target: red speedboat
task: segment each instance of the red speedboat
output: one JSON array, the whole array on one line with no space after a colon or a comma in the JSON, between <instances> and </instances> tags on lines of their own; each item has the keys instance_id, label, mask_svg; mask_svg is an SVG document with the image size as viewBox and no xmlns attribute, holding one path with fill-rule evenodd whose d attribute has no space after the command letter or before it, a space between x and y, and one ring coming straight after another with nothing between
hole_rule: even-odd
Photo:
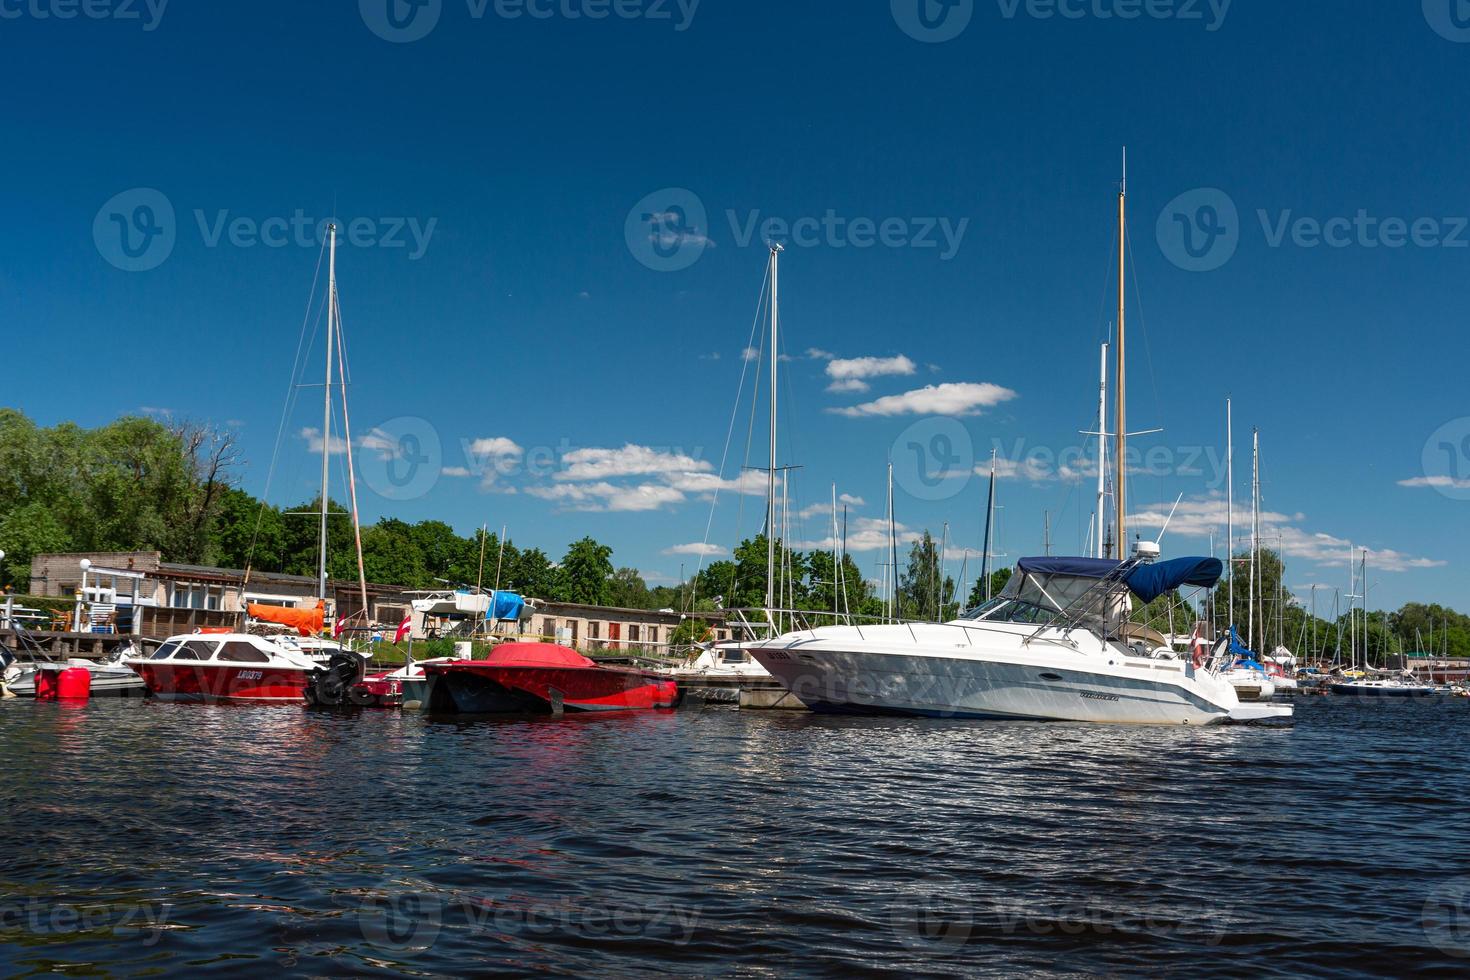
<instances>
[{"instance_id":1,"label":"red speedboat","mask_svg":"<svg viewBox=\"0 0 1470 980\"><path fill-rule=\"evenodd\" d=\"M142 677L150 695L165 700L222 703L251 703L332 704L353 703L352 690L362 676L362 656L337 647L317 646L309 652L292 639L274 641L250 634L226 633L222 634L188 634L170 638L149 657L129 658L123 662Z\"/></svg>"},{"instance_id":2,"label":"red speedboat","mask_svg":"<svg viewBox=\"0 0 1470 980\"><path fill-rule=\"evenodd\" d=\"M426 709L433 712L542 714L561 710L582 712L644 710L675 707L678 697L677 684L666 677L637 669L601 666L571 649L550 643L509 643L496 647L486 660L456 660L422 665L429 682L429 693L424 702Z\"/></svg>"},{"instance_id":3,"label":"red speedboat","mask_svg":"<svg viewBox=\"0 0 1470 980\"><path fill-rule=\"evenodd\" d=\"M219 702L274 702L305 703L305 692L312 673L323 665L306 654L277 645L261 637L245 634L191 634L170 638L148 658L130 658L124 662L142 677L151 695L167 700Z\"/></svg>"}]
</instances>

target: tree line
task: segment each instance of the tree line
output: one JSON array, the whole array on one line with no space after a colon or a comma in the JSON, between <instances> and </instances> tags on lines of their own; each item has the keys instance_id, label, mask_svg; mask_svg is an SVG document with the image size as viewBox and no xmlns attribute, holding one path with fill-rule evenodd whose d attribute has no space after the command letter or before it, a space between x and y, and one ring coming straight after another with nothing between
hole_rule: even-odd
<instances>
[{"instance_id":1,"label":"tree line","mask_svg":"<svg viewBox=\"0 0 1470 980\"><path fill-rule=\"evenodd\" d=\"M157 550L167 561L304 575L317 572L320 497L283 508L263 502L238 486L240 455L232 432L207 425L128 416L91 430L67 422L44 429L13 408L0 413L0 588L25 590L33 556L40 553ZM407 522L387 516L362 528L364 567L369 581L419 590L447 584L505 588L546 600L681 612L762 607L766 602L768 542L763 533L742 541L726 559L711 562L683 583L651 586L636 569L616 566L611 548L588 537L571 543L558 560L537 547L522 548L492 532L461 535L444 521ZM1201 614L1222 628L1234 621L1254 650L1270 652L1278 636L1311 659L1346 654L1350 623L1345 609L1328 616L1331 595L1320 594L1317 615L1293 601L1276 602L1285 567L1279 555L1265 549L1256 568L1265 605L1249 638L1247 556L1237 555L1233 610L1224 580L1200 611L1173 593L1135 611L1134 620L1186 633ZM881 591L848 554L827 550L797 551L778 540L774 596L779 607L879 618L888 611ZM1470 658L1470 617L1439 605L1410 602L1396 611L1356 612L1355 627L1375 663L1424 648ZM926 530L910 544L898 567L894 613L904 620L946 620L986 600L986 583L978 573L966 595L947 571L936 540ZM352 579L358 574L348 509L329 499L328 572L335 578ZM990 594L998 594L1012 573L1006 567L991 573Z\"/></svg>"}]
</instances>

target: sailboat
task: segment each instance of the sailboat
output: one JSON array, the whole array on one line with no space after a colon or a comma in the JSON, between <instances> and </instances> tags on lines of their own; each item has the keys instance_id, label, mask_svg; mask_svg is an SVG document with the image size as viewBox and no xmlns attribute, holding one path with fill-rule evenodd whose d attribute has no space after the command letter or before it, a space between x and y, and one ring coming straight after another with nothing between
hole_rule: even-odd
<instances>
[{"instance_id":1,"label":"sailboat","mask_svg":"<svg viewBox=\"0 0 1470 980\"><path fill-rule=\"evenodd\" d=\"M1429 697L1436 694L1435 685L1421 683L1408 674L1406 667L1399 676L1373 676L1366 674L1360 677L1343 679L1330 687L1332 695L1368 698L1410 698ZM1365 547L1362 552L1361 572L1363 609L1362 638L1364 669L1371 669L1368 660L1368 582L1367 573L1368 551ZM1356 664L1356 647L1353 656Z\"/></svg>"},{"instance_id":2,"label":"sailboat","mask_svg":"<svg viewBox=\"0 0 1470 980\"><path fill-rule=\"evenodd\" d=\"M334 361L339 368L348 471L363 617L367 617L368 603L346 401L345 354L341 335L336 276L336 225L329 225L329 275L326 305L325 384L322 448L318 600L314 608L298 609L265 604L247 604L247 617L295 629L297 637L267 638L227 628L171 637L150 656L130 658L124 663L142 677L150 695L163 699L217 703L280 703L336 705L372 699L361 687L367 657L319 636L326 627L329 490L334 381Z\"/></svg>"},{"instance_id":3,"label":"sailboat","mask_svg":"<svg viewBox=\"0 0 1470 980\"><path fill-rule=\"evenodd\" d=\"M816 711L849 714L888 714L953 718L1055 720L1109 723L1198 724L1287 719L1293 712L1287 705L1243 704L1211 660L1201 665L1179 656L1128 619L1134 599L1145 603L1182 586L1213 588L1224 570L1219 559L1199 557L1160 561L1156 543L1140 541L1131 556L1104 558L1023 558L1000 595L951 622L837 626L796 631L751 646L752 653L800 700ZM1125 264L1126 250L1126 157L1118 199L1118 301L1114 439L1116 543L1126 542L1126 401Z\"/></svg>"},{"instance_id":4,"label":"sailboat","mask_svg":"<svg viewBox=\"0 0 1470 980\"><path fill-rule=\"evenodd\" d=\"M1242 700L1268 701L1276 694L1277 686L1267 669L1250 647L1255 637L1255 620L1259 579L1259 473L1259 430L1253 433L1252 473L1252 519L1250 565L1250 575L1248 581L1248 627L1245 644L1240 643L1235 624L1231 622L1227 637L1221 641L1227 664L1221 670L1221 676L1236 689L1237 696ZM1231 423L1227 420L1227 443L1232 442ZM1227 455L1233 454L1233 445L1227 445ZM1233 589L1232 585L1231 613L1233 619ZM1232 407L1227 401L1227 419ZM1233 536L1233 513L1230 526Z\"/></svg>"}]
</instances>

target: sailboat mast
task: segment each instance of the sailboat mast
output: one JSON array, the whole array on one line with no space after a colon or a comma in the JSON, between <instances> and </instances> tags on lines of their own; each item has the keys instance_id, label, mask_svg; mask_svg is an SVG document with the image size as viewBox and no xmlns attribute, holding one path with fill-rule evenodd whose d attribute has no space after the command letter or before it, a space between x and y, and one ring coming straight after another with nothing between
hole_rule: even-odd
<instances>
[{"instance_id":1,"label":"sailboat mast","mask_svg":"<svg viewBox=\"0 0 1470 980\"><path fill-rule=\"evenodd\" d=\"M1101 344L1098 462L1096 497L1096 521L1094 549L1094 557L1101 559L1106 557L1103 528L1106 522L1106 500L1107 434L1108 359L1109 343Z\"/></svg>"},{"instance_id":2,"label":"sailboat mast","mask_svg":"<svg viewBox=\"0 0 1470 980\"><path fill-rule=\"evenodd\" d=\"M1115 485L1117 558L1127 558L1125 461L1127 433L1126 412L1126 335L1125 326L1126 296L1125 291L1126 239L1127 152L1125 147L1123 153L1123 173L1118 200L1119 258L1115 401L1115 453L1116 481Z\"/></svg>"},{"instance_id":3,"label":"sailboat mast","mask_svg":"<svg viewBox=\"0 0 1470 980\"><path fill-rule=\"evenodd\" d=\"M893 465L890 460L887 471L887 511L888 553L886 563L889 569L886 576L888 615L889 620L896 618L897 575L894 508L893 489Z\"/></svg>"},{"instance_id":4,"label":"sailboat mast","mask_svg":"<svg viewBox=\"0 0 1470 980\"><path fill-rule=\"evenodd\" d=\"M770 249L771 300L770 305L770 399L767 527L768 547L766 605L768 609L774 608L775 586L775 486L777 461L778 366L779 362L778 335L779 326L778 261L782 247L778 244L771 244Z\"/></svg>"},{"instance_id":5,"label":"sailboat mast","mask_svg":"<svg viewBox=\"0 0 1470 980\"><path fill-rule=\"evenodd\" d=\"M1233 408L1231 399L1227 398L1227 446L1226 450L1227 516L1227 590L1228 600L1227 611L1228 627L1234 627L1234 584L1235 564L1233 552Z\"/></svg>"},{"instance_id":6,"label":"sailboat mast","mask_svg":"<svg viewBox=\"0 0 1470 980\"><path fill-rule=\"evenodd\" d=\"M318 572L319 594L324 600L327 596L328 512L329 465L331 438L334 333L336 309L336 276L335 272L336 230L335 224L329 224L329 279L327 299L327 328L325 344L326 361L324 395L324 418L322 430L322 470L319 537L319 559Z\"/></svg>"},{"instance_id":7,"label":"sailboat mast","mask_svg":"<svg viewBox=\"0 0 1470 980\"><path fill-rule=\"evenodd\" d=\"M992 598L991 589L991 564L993 521L995 504L996 452L992 449L990 469L990 477L987 503L983 546L982 569L981 573L983 577L985 592L985 597L987 602Z\"/></svg>"},{"instance_id":8,"label":"sailboat mast","mask_svg":"<svg viewBox=\"0 0 1470 980\"><path fill-rule=\"evenodd\" d=\"M1258 587L1261 576L1259 570L1259 430L1253 429L1253 438L1252 519L1248 613L1248 646L1257 651L1255 632L1256 612Z\"/></svg>"}]
</instances>

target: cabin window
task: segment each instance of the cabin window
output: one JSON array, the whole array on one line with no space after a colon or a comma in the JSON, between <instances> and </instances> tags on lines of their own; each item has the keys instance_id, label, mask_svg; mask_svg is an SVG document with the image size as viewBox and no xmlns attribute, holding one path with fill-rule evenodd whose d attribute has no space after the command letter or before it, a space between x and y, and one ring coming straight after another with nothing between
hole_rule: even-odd
<instances>
[{"instance_id":1,"label":"cabin window","mask_svg":"<svg viewBox=\"0 0 1470 980\"><path fill-rule=\"evenodd\" d=\"M248 642L242 641L230 641L223 644L218 659L235 662L248 663L269 663L269 656Z\"/></svg>"},{"instance_id":2,"label":"cabin window","mask_svg":"<svg viewBox=\"0 0 1470 980\"><path fill-rule=\"evenodd\" d=\"M177 652L174 659L179 660L183 659L192 660L207 660L211 658L214 648L212 643L201 641L187 641Z\"/></svg>"},{"instance_id":3,"label":"cabin window","mask_svg":"<svg viewBox=\"0 0 1470 980\"><path fill-rule=\"evenodd\" d=\"M150 659L159 660L167 659L174 654L174 652L180 648L180 644L176 641L171 641L164 644L154 653Z\"/></svg>"}]
</instances>

